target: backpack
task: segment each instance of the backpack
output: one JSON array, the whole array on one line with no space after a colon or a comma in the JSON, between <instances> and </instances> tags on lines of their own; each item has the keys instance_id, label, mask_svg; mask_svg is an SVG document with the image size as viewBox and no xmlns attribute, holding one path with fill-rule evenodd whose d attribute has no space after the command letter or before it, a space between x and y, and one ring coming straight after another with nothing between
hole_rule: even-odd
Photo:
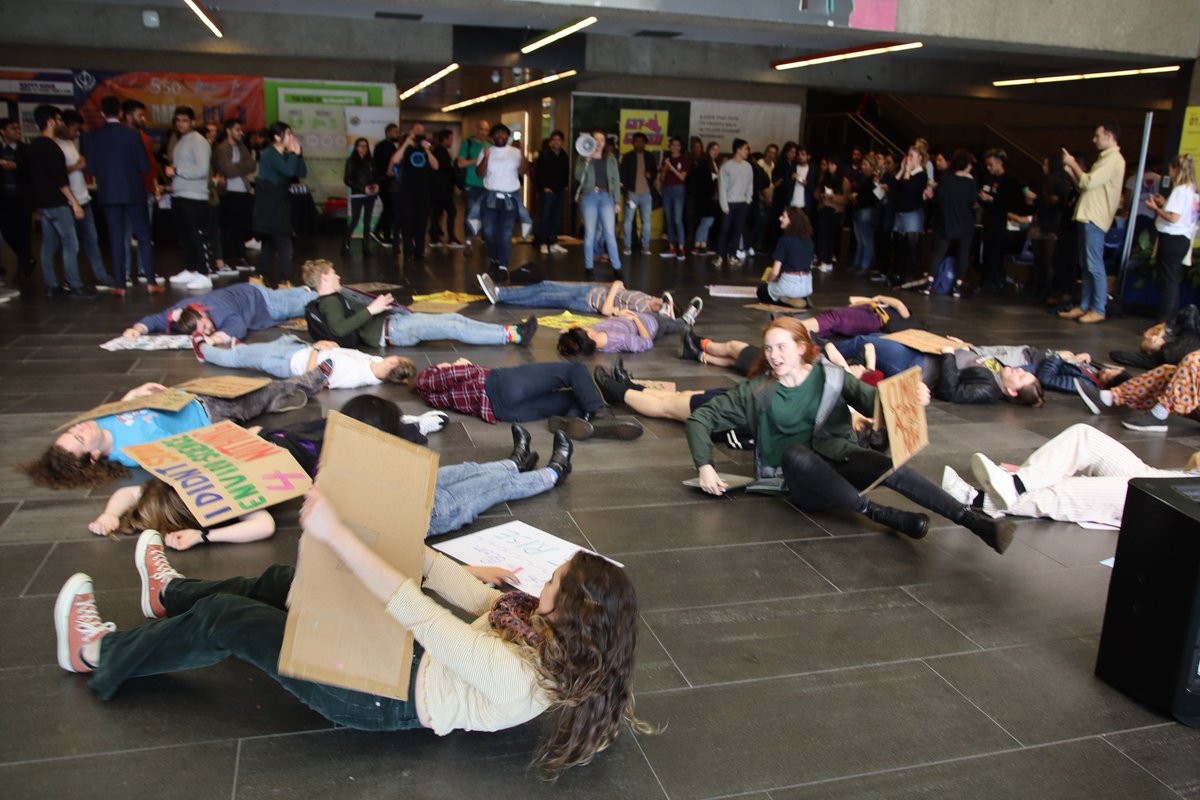
<instances>
[{"instance_id":1,"label":"backpack","mask_svg":"<svg viewBox=\"0 0 1200 800\"><path fill-rule=\"evenodd\" d=\"M360 340L357 331L339 337L333 334L325 317L318 308L321 297L308 303L305 307L305 317L310 337L314 342L326 340L335 342L339 347L348 348L356 348ZM338 296L342 304L346 316L350 316L352 311L347 300L339 294Z\"/></svg>"}]
</instances>

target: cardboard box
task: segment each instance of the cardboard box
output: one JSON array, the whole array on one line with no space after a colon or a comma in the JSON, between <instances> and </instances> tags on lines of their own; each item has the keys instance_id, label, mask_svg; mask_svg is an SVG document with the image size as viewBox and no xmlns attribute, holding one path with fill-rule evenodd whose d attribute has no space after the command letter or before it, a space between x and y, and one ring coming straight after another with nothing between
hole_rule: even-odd
<instances>
[{"instance_id":1,"label":"cardboard box","mask_svg":"<svg viewBox=\"0 0 1200 800\"><path fill-rule=\"evenodd\" d=\"M169 388L168 390L128 400L116 401L100 405L58 426L55 431L61 430L83 421L136 410L149 409L177 412L197 398L194 394Z\"/></svg>"},{"instance_id":2,"label":"cardboard box","mask_svg":"<svg viewBox=\"0 0 1200 800\"><path fill-rule=\"evenodd\" d=\"M890 450L894 469L898 468L929 444L927 422L924 408L917 400L921 375L921 367L914 367L881 381L877 386L877 409L881 409L883 418L887 426Z\"/></svg>"},{"instance_id":3,"label":"cardboard box","mask_svg":"<svg viewBox=\"0 0 1200 800\"><path fill-rule=\"evenodd\" d=\"M151 442L123 447L123 452L154 476L172 485L201 525L210 527L231 521L255 510L268 507L302 495L311 487L312 481L289 452L227 420L212 425Z\"/></svg>"},{"instance_id":4,"label":"cardboard box","mask_svg":"<svg viewBox=\"0 0 1200 800\"><path fill-rule=\"evenodd\" d=\"M412 656L412 636L385 611L384 604L374 597L327 546L306 536L301 539L297 568L289 599L289 612L279 662L280 674L400 699L407 698ZM428 528L438 467L437 454L332 411L327 424L317 484L350 529L383 559L404 574L419 579L422 570L424 541Z\"/></svg>"},{"instance_id":5,"label":"cardboard box","mask_svg":"<svg viewBox=\"0 0 1200 800\"><path fill-rule=\"evenodd\" d=\"M272 382L272 378L243 376L211 376L190 380L182 384L176 385L175 389L218 398L229 399L236 398L265 387Z\"/></svg>"}]
</instances>

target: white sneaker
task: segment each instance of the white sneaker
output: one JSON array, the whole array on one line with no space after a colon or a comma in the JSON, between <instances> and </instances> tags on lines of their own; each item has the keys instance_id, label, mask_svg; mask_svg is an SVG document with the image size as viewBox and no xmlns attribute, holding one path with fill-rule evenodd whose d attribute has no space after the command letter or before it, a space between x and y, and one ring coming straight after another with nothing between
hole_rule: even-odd
<instances>
[{"instance_id":1,"label":"white sneaker","mask_svg":"<svg viewBox=\"0 0 1200 800\"><path fill-rule=\"evenodd\" d=\"M745 259L747 255L747 251L743 249L736 250L735 256L737 260L741 261Z\"/></svg>"},{"instance_id":2,"label":"white sneaker","mask_svg":"<svg viewBox=\"0 0 1200 800\"><path fill-rule=\"evenodd\" d=\"M553 244L548 247L551 254L565 254L569 251L566 248L558 244Z\"/></svg>"},{"instance_id":3,"label":"white sneaker","mask_svg":"<svg viewBox=\"0 0 1200 800\"><path fill-rule=\"evenodd\" d=\"M661 297L663 302L659 312L660 314L670 318L674 318L674 307L672 294L668 291L664 291Z\"/></svg>"},{"instance_id":4,"label":"white sneaker","mask_svg":"<svg viewBox=\"0 0 1200 800\"><path fill-rule=\"evenodd\" d=\"M195 278L186 285L187 290L192 291L210 290L214 287L210 276L197 274Z\"/></svg>"},{"instance_id":5,"label":"white sneaker","mask_svg":"<svg viewBox=\"0 0 1200 800\"><path fill-rule=\"evenodd\" d=\"M681 318L689 327L693 326L695 322L702 310L704 304L702 298L698 296L695 296L690 300L688 309L684 313Z\"/></svg>"},{"instance_id":6,"label":"white sneaker","mask_svg":"<svg viewBox=\"0 0 1200 800\"><path fill-rule=\"evenodd\" d=\"M531 223L521 223L521 238L526 241L529 237L533 227Z\"/></svg>"},{"instance_id":7,"label":"white sneaker","mask_svg":"<svg viewBox=\"0 0 1200 800\"><path fill-rule=\"evenodd\" d=\"M968 506L973 504L978 494L978 490L959 475L953 468L946 466L944 469L941 484L941 488L949 494L957 501Z\"/></svg>"},{"instance_id":8,"label":"white sneaker","mask_svg":"<svg viewBox=\"0 0 1200 800\"><path fill-rule=\"evenodd\" d=\"M229 277L236 276L240 273L237 269L227 264L225 264L217 270L216 275L224 277Z\"/></svg>"},{"instance_id":9,"label":"white sneaker","mask_svg":"<svg viewBox=\"0 0 1200 800\"><path fill-rule=\"evenodd\" d=\"M247 250L261 250L262 246L261 242L255 238L252 238L244 242L244 245Z\"/></svg>"},{"instance_id":10,"label":"white sneaker","mask_svg":"<svg viewBox=\"0 0 1200 800\"><path fill-rule=\"evenodd\" d=\"M544 255L550 255L550 249L548 245L541 245L539 249L540 253Z\"/></svg>"},{"instance_id":11,"label":"white sneaker","mask_svg":"<svg viewBox=\"0 0 1200 800\"><path fill-rule=\"evenodd\" d=\"M664 249L659 254L661 258L668 259L674 258L676 254L673 250L669 249Z\"/></svg>"},{"instance_id":12,"label":"white sneaker","mask_svg":"<svg viewBox=\"0 0 1200 800\"><path fill-rule=\"evenodd\" d=\"M185 286L195 280L200 275L197 273L186 269L169 278L170 283L174 285L185 285Z\"/></svg>"},{"instance_id":13,"label":"white sneaker","mask_svg":"<svg viewBox=\"0 0 1200 800\"><path fill-rule=\"evenodd\" d=\"M490 303L494 305L497 304L499 299L498 290L492 278L486 273L481 273L476 276L480 286Z\"/></svg>"},{"instance_id":14,"label":"white sneaker","mask_svg":"<svg viewBox=\"0 0 1200 800\"><path fill-rule=\"evenodd\" d=\"M431 433L438 432L445 428L449 419L446 413L438 411L430 411L419 415L402 415L402 421L403 423L416 425L422 434L427 436Z\"/></svg>"},{"instance_id":15,"label":"white sneaker","mask_svg":"<svg viewBox=\"0 0 1200 800\"><path fill-rule=\"evenodd\" d=\"M747 249L747 256L749 257L753 257L757 254L756 253L755 249L751 247Z\"/></svg>"},{"instance_id":16,"label":"white sneaker","mask_svg":"<svg viewBox=\"0 0 1200 800\"><path fill-rule=\"evenodd\" d=\"M983 486L984 490L999 510L1004 511L1016 503L1018 496L1013 473L1008 472L981 453L974 453L971 460L972 470L977 481Z\"/></svg>"},{"instance_id":17,"label":"white sneaker","mask_svg":"<svg viewBox=\"0 0 1200 800\"><path fill-rule=\"evenodd\" d=\"M833 271L833 264L823 263L816 267L817 271L819 271L823 273L827 273Z\"/></svg>"}]
</instances>

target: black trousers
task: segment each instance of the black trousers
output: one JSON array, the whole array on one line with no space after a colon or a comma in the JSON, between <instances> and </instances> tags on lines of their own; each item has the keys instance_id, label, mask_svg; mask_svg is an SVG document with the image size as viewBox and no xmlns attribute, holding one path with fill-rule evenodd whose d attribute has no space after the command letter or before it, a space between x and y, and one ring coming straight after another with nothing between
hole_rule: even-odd
<instances>
[{"instance_id":1,"label":"black trousers","mask_svg":"<svg viewBox=\"0 0 1200 800\"><path fill-rule=\"evenodd\" d=\"M969 268L970 249L972 241L972 234L954 239L948 239L935 234L932 250L932 256L930 261L929 274L936 278L941 263L949 254L955 258L955 279L960 280L968 274Z\"/></svg>"},{"instance_id":2,"label":"black trousers","mask_svg":"<svg viewBox=\"0 0 1200 800\"><path fill-rule=\"evenodd\" d=\"M577 416L599 410L605 404L587 367L578 361L533 363L513 367L493 369L486 378L485 389L497 419L508 422L520 422L537 420L553 416Z\"/></svg>"},{"instance_id":3,"label":"black trousers","mask_svg":"<svg viewBox=\"0 0 1200 800\"><path fill-rule=\"evenodd\" d=\"M382 203L381 214L374 228L374 234L389 240L392 236L395 199L391 190L392 180L388 179L380 181L379 197Z\"/></svg>"},{"instance_id":4,"label":"black trousers","mask_svg":"<svg viewBox=\"0 0 1200 800\"><path fill-rule=\"evenodd\" d=\"M750 204L734 202L728 204L729 210L721 223L717 252L721 256L731 255L738 247L745 230Z\"/></svg>"},{"instance_id":5,"label":"black trousers","mask_svg":"<svg viewBox=\"0 0 1200 800\"><path fill-rule=\"evenodd\" d=\"M32 208L20 202L0 204L0 236L16 255L18 262L17 274L23 276L31 274L34 262L31 249Z\"/></svg>"},{"instance_id":6,"label":"black trousers","mask_svg":"<svg viewBox=\"0 0 1200 800\"><path fill-rule=\"evenodd\" d=\"M1054 256L1057 244L1057 237L1052 234L1032 238L1031 242L1034 258L1034 268L1030 290L1035 296L1048 294L1051 288L1054 272Z\"/></svg>"},{"instance_id":7,"label":"black trousers","mask_svg":"<svg viewBox=\"0 0 1200 800\"><path fill-rule=\"evenodd\" d=\"M176 216L178 230L184 255L186 268L204 274L211 272L213 254L211 246L210 229L211 211L207 201L172 196L171 206Z\"/></svg>"},{"instance_id":8,"label":"black trousers","mask_svg":"<svg viewBox=\"0 0 1200 800\"><path fill-rule=\"evenodd\" d=\"M832 207L824 206L817 209L817 226L815 248L818 261L823 264L831 264L839 248L843 214Z\"/></svg>"},{"instance_id":9,"label":"black trousers","mask_svg":"<svg viewBox=\"0 0 1200 800\"><path fill-rule=\"evenodd\" d=\"M246 254L244 242L251 237L251 221L253 213L254 196L247 192L227 192L222 196L220 206L221 230L224 256L227 260L236 261L244 259Z\"/></svg>"},{"instance_id":10,"label":"black trousers","mask_svg":"<svg viewBox=\"0 0 1200 800\"><path fill-rule=\"evenodd\" d=\"M985 223L982 229L982 243L983 247L982 266L982 289L1001 291L1006 283L1005 263L1006 227L1005 223L989 224Z\"/></svg>"},{"instance_id":11,"label":"black trousers","mask_svg":"<svg viewBox=\"0 0 1200 800\"><path fill-rule=\"evenodd\" d=\"M858 494L891 468L891 459L887 454L855 447L846 461L836 462L828 460L804 445L792 445L784 451L781 464L786 488L794 505L805 511L823 511L835 509L845 509L861 512L865 510L868 499ZM881 485L890 488L921 506L958 523L967 511L966 507L924 476L908 467L902 466L883 480Z\"/></svg>"},{"instance_id":12,"label":"black trousers","mask_svg":"<svg viewBox=\"0 0 1200 800\"><path fill-rule=\"evenodd\" d=\"M257 271L267 279L271 286L276 286L281 278L289 281L292 277L293 259L293 244L291 235L264 234L260 233L262 246L256 266Z\"/></svg>"},{"instance_id":13,"label":"black trousers","mask_svg":"<svg viewBox=\"0 0 1200 800\"><path fill-rule=\"evenodd\" d=\"M1161 290L1161 297L1158 312L1157 320L1161 322L1169 322L1173 320L1178 310L1183 266L1183 261L1191 247L1191 236L1160 234L1158 238L1157 265L1157 281Z\"/></svg>"},{"instance_id":14,"label":"black trousers","mask_svg":"<svg viewBox=\"0 0 1200 800\"><path fill-rule=\"evenodd\" d=\"M417 257L424 255L425 245L425 235L429 214L429 196L427 192L413 192L404 194L401 207L403 248L404 255Z\"/></svg>"},{"instance_id":15,"label":"black trousers","mask_svg":"<svg viewBox=\"0 0 1200 800\"><path fill-rule=\"evenodd\" d=\"M429 237L432 242L442 242L453 238L457 213L454 195L454 188L452 184L444 187L435 187L431 193L431 208L429 226ZM444 233L440 223L444 213L446 220L446 228Z\"/></svg>"}]
</instances>

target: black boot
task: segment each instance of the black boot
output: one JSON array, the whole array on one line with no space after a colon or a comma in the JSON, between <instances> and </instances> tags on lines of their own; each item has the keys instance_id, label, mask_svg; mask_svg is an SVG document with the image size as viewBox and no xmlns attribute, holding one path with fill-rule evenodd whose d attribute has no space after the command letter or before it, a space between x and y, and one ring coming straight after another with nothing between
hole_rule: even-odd
<instances>
[{"instance_id":1,"label":"black boot","mask_svg":"<svg viewBox=\"0 0 1200 800\"><path fill-rule=\"evenodd\" d=\"M514 423L511 427L513 443L513 449L508 459L516 465L519 472L528 472L536 466L540 455L535 451L530 451L531 435L523 426Z\"/></svg>"},{"instance_id":2,"label":"black boot","mask_svg":"<svg viewBox=\"0 0 1200 800\"><path fill-rule=\"evenodd\" d=\"M343 251L348 254L351 250L351 243L352 245L351 237L348 236L343 239Z\"/></svg>"},{"instance_id":3,"label":"black boot","mask_svg":"<svg viewBox=\"0 0 1200 800\"><path fill-rule=\"evenodd\" d=\"M1004 553L1012 541L1015 529L1015 523L1007 519L995 519L972 507L964 506L961 518L955 521L972 532L994 550L998 553Z\"/></svg>"},{"instance_id":4,"label":"black boot","mask_svg":"<svg viewBox=\"0 0 1200 800\"><path fill-rule=\"evenodd\" d=\"M612 369L612 377L628 389L633 389L639 391L644 391L646 387L635 382L631 375L624 366L622 357L618 357Z\"/></svg>"},{"instance_id":5,"label":"black boot","mask_svg":"<svg viewBox=\"0 0 1200 800\"><path fill-rule=\"evenodd\" d=\"M591 423L582 417L568 416L553 416L548 419L548 429L555 434L562 432L571 439L582 440L590 438L593 434L593 427Z\"/></svg>"},{"instance_id":6,"label":"black boot","mask_svg":"<svg viewBox=\"0 0 1200 800\"><path fill-rule=\"evenodd\" d=\"M554 434L554 447L552 457L546 466L557 473L557 477L555 481L555 486L560 486L571 472L571 459L573 452L573 444L564 432L559 431Z\"/></svg>"},{"instance_id":7,"label":"black boot","mask_svg":"<svg viewBox=\"0 0 1200 800\"><path fill-rule=\"evenodd\" d=\"M593 373L594 380L598 387L605 402L611 405L622 403L628 386L614 377L612 373L602 366L597 366Z\"/></svg>"},{"instance_id":8,"label":"black boot","mask_svg":"<svg viewBox=\"0 0 1200 800\"><path fill-rule=\"evenodd\" d=\"M929 519L928 515L921 513L906 512L896 508L880 505L868 500L862 513L873 521L884 525L895 531L914 539L922 539L928 531Z\"/></svg>"},{"instance_id":9,"label":"black boot","mask_svg":"<svg viewBox=\"0 0 1200 800\"><path fill-rule=\"evenodd\" d=\"M686 360L702 361L703 351L700 346L700 337L696 336L690 328L682 331L680 336L681 344L679 357Z\"/></svg>"},{"instance_id":10,"label":"black boot","mask_svg":"<svg viewBox=\"0 0 1200 800\"><path fill-rule=\"evenodd\" d=\"M586 418L592 427L592 438L611 438L623 440L632 440L640 437L644 431L643 427L635 419L627 417L617 419L609 407L605 406L587 414Z\"/></svg>"},{"instance_id":11,"label":"black boot","mask_svg":"<svg viewBox=\"0 0 1200 800\"><path fill-rule=\"evenodd\" d=\"M519 338L518 345L528 347L538 328L538 320L536 315L530 315L527 319L515 326Z\"/></svg>"}]
</instances>

